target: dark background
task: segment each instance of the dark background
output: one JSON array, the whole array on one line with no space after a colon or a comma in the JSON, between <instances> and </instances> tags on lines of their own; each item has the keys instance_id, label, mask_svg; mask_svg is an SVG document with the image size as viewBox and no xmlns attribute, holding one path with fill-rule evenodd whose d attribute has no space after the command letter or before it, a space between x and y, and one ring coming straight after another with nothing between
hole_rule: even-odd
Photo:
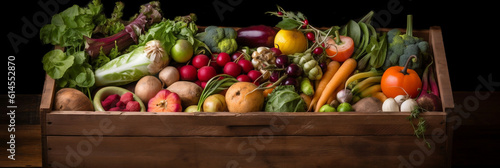
<instances>
[{"instance_id":1,"label":"dark background","mask_svg":"<svg viewBox=\"0 0 500 168\"><path fill-rule=\"evenodd\" d=\"M478 2L450 3L427 0L399 0L367 1L325 1L309 0L305 1L253 0L220 0L198 1L180 0L182 1L162 1L161 7L166 18L172 18L179 15L184 15L195 12L199 18L197 24L205 26L212 25L242 27L259 24L274 26L281 19L265 14L266 11L276 11L276 4L281 6L287 11L300 11L307 16L310 24L316 27L327 27L335 25L344 25L349 19L357 19L363 16L371 10L375 11L379 15L388 10L388 5L394 2L403 9L401 13L379 16L387 23L381 27L396 28L406 28L406 14L414 14L414 29L427 29L431 26L440 26L442 30L453 91L474 91L479 84L478 77L482 76L486 79L491 74L494 81L500 81L499 74L494 60L495 48L486 46L492 42L485 40L489 38L495 39L494 31L495 31L494 19L482 21L489 16L495 16L487 13L491 5L483 4ZM21 1L11 1L12 5L4 6L4 14L2 28L6 34L2 38L2 44L7 44L2 48L4 58L10 55L16 56L16 94L41 94L45 74L43 70L41 61L44 54L53 48L49 45L44 45L39 41L39 32L40 26L34 24L35 19L39 22L49 22L44 16L50 19L52 15L47 13L37 2L46 2L50 0L30 1ZM125 19L138 12L140 5L149 1L125 1ZM15 52L7 36L10 32L25 37L28 41L18 46L19 51ZM75 4L85 6L89 1L66 0L65 4L60 3L56 0L51 0L57 3L58 8L50 7L51 10L61 11ZM115 1L103 1L105 11L109 14L112 10ZM219 8L227 4L223 13L223 18L219 17L215 4L219 4ZM29 24L34 25L36 32L22 30ZM24 36L29 33L31 37Z\"/></svg>"}]
</instances>

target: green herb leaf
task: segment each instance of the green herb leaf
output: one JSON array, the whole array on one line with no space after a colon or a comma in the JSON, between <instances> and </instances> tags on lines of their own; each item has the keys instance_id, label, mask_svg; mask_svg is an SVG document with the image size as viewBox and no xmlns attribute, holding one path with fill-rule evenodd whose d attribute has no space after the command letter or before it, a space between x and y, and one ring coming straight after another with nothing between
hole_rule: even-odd
<instances>
[{"instance_id":1,"label":"green herb leaf","mask_svg":"<svg viewBox=\"0 0 500 168\"><path fill-rule=\"evenodd\" d=\"M283 18L283 20L279 22L276 26L276 27L287 30L290 30L298 28L300 25L301 24L296 21L297 20L287 18Z\"/></svg>"}]
</instances>

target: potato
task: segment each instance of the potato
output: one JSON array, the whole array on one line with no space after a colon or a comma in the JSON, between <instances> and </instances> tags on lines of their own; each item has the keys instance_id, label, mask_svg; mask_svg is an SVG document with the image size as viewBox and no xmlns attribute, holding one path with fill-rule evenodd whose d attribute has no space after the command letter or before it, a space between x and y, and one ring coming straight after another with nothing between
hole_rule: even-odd
<instances>
[{"instance_id":1,"label":"potato","mask_svg":"<svg viewBox=\"0 0 500 168\"><path fill-rule=\"evenodd\" d=\"M161 72L160 70L159 76L158 74L160 80L162 81L165 86L166 87L170 86L173 83L179 81L180 77L179 71L175 67L171 66L166 66Z\"/></svg>"},{"instance_id":2,"label":"potato","mask_svg":"<svg viewBox=\"0 0 500 168\"><path fill-rule=\"evenodd\" d=\"M76 89L70 88L63 88L56 93L54 105L54 110L57 111L94 111L94 108L92 102L85 94L80 91Z\"/></svg>"},{"instance_id":3,"label":"potato","mask_svg":"<svg viewBox=\"0 0 500 168\"><path fill-rule=\"evenodd\" d=\"M382 102L376 98L374 97L365 97L360 100L352 106L355 112L381 112L382 110Z\"/></svg>"},{"instance_id":4,"label":"potato","mask_svg":"<svg viewBox=\"0 0 500 168\"><path fill-rule=\"evenodd\" d=\"M182 107L187 107L191 105L197 105L203 89L195 83L186 81L177 81L170 85L167 89L168 90L172 92L177 93L181 99Z\"/></svg>"},{"instance_id":5,"label":"potato","mask_svg":"<svg viewBox=\"0 0 500 168\"><path fill-rule=\"evenodd\" d=\"M134 90L135 91L134 94L138 96L143 102L144 104L148 104L150 99L154 97L161 89L162 91L162 85L161 81L157 78L153 76L145 76L141 78L137 83Z\"/></svg>"}]
</instances>

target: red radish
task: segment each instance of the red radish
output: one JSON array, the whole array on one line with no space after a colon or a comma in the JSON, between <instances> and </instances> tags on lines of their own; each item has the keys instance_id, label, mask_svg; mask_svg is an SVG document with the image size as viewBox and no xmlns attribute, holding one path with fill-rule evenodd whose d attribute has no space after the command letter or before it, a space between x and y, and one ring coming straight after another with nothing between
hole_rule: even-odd
<instances>
[{"instance_id":1,"label":"red radish","mask_svg":"<svg viewBox=\"0 0 500 168\"><path fill-rule=\"evenodd\" d=\"M231 62L231 57L229 56L230 55L224 52L220 52L222 53L219 53L216 59L217 64L222 67L226 65L229 62Z\"/></svg>"},{"instance_id":2,"label":"red radish","mask_svg":"<svg viewBox=\"0 0 500 168\"><path fill-rule=\"evenodd\" d=\"M253 80L251 81L256 81L262 74L260 71L254 70L252 70L247 73L247 75Z\"/></svg>"},{"instance_id":3,"label":"red radish","mask_svg":"<svg viewBox=\"0 0 500 168\"><path fill-rule=\"evenodd\" d=\"M206 87L207 81L202 81L200 86L204 89Z\"/></svg>"},{"instance_id":4,"label":"red radish","mask_svg":"<svg viewBox=\"0 0 500 168\"><path fill-rule=\"evenodd\" d=\"M192 59L192 65L199 69L203 67L203 66L207 66L209 62L210 59L205 55L201 54L196 56Z\"/></svg>"},{"instance_id":5,"label":"red radish","mask_svg":"<svg viewBox=\"0 0 500 168\"><path fill-rule=\"evenodd\" d=\"M211 66L215 69L217 73L222 73L222 70L223 66L219 66L216 61L217 61L217 54L213 54L211 59L210 66Z\"/></svg>"},{"instance_id":6,"label":"red radish","mask_svg":"<svg viewBox=\"0 0 500 168\"><path fill-rule=\"evenodd\" d=\"M248 73L249 71L254 69L254 68L251 62L247 60L243 59L240 59L237 64L240 66L241 66L242 69L244 73Z\"/></svg>"},{"instance_id":7,"label":"red radish","mask_svg":"<svg viewBox=\"0 0 500 168\"><path fill-rule=\"evenodd\" d=\"M197 79L197 68L192 65L185 65L179 69L180 79L186 81L196 81Z\"/></svg>"},{"instance_id":8,"label":"red radish","mask_svg":"<svg viewBox=\"0 0 500 168\"><path fill-rule=\"evenodd\" d=\"M213 67L209 66L205 66L203 67L198 70L198 74L197 75L199 80L203 82L203 81L207 81L209 80L216 75L217 75L217 73L215 69Z\"/></svg>"},{"instance_id":9,"label":"red radish","mask_svg":"<svg viewBox=\"0 0 500 168\"><path fill-rule=\"evenodd\" d=\"M252 82L253 81L248 75L242 74L237 77L236 78L238 81L243 82Z\"/></svg>"},{"instance_id":10,"label":"red radish","mask_svg":"<svg viewBox=\"0 0 500 168\"><path fill-rule=\"evenodd\" d=\"M224 73L230 75L234 77L236 77L241 74L241 67L237 64L233 62L229 62L224 66L223 71Z\"/></svg>"},{"instance_id":11,"label":"red radish","mask_svg":"<svg viewBox=\"0 0 500 168\"><path fill-rule=\"evenodd\" d=\"M201 83L203 82L199 80L198 80L194 82L199 86L202 87Z\"/></svg>"}]
</instances>

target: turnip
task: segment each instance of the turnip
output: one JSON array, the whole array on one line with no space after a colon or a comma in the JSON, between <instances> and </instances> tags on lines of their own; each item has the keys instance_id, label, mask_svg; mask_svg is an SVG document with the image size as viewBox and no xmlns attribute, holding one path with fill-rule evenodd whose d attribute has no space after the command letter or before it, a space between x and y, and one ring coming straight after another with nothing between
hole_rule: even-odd
<instances>
[{"instance_id":1,"label":"turnip","mask_svg":"<svg viewBox=\"0 0 500 168\"><path fill-rule=\"evenodd\" d=\"M405 100L401 105L400 110L402 112L410 112L416 109L417 107L418 109L418 103L413 99L407 99L409 100Z\"/></svg>"},{"instance_id":2,"label":"turnip","mask_svg":"<svg viewBox=\"0 0 500 168\"><path fill-rule=\"evenodd\" d=\"M382 107L382 111L385 112L399 112L400 110L398 103L396 102L394 98L388 98L383 102Z\"/></svg>"}]
</instances>

